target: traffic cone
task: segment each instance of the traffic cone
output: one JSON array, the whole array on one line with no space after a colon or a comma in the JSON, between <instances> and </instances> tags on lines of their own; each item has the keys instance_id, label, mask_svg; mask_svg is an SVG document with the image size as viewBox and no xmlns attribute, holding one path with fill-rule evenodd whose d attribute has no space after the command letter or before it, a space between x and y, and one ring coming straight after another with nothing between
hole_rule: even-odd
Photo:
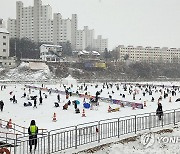
<instances>
[{"instance_id":1,"label":"traffic cone","mask_svg":"<svg viewBox=\"0 0 180 154\"><path fill-rule=\"evenodd\" d=\"M111 107L109 105L108 112L109 114L111 111Z\"/></svg>"},{"instance_id":2,"label":"traffic cone","mask_svg":"<svg viewBox=\"0 0 180 154\"><path fill-rule=\"evenodd\" d=\"M171 104L171 97L169 97L169 101Z\"/></svg>"},{"instance_id":3,"label":"traffic cone","mask_svg":"<svg viewBox=\"0 0 180 154\"><path fill-rule=\"evenodd\" d=\"M8 124L7 122L7 127L8 129L12 129L12 120L10 118Z\"/></svg>"},{"instance_id":4,"label":"traffic cone","mask_svg":"<svg viewBox=\"0 0 180 154\"><path fill-rule=\"evenodd\" d=\"M145 100L144 103L144 107L147 107L146 102Z\"/></svg>"},{"instance_id":5,"label":"traffic cone","mask_svg":"<svg viewBox=\"0 0 180 154\"><path fill-rule=\"evenodd\" d=\"M53 122L56 122L57 121L56 117L56 113L54 111L53 118Z\"/></svg>"},{"instance_id":6,"label":"traffic cone","mask_svg":"<svg viewBox=\"0 0 180 154\"><path fill-rule=\"evenodd\" d=\"M85 112L85 110L83 108L82 117L86 117Z\"/></svg>"}]
</instances>

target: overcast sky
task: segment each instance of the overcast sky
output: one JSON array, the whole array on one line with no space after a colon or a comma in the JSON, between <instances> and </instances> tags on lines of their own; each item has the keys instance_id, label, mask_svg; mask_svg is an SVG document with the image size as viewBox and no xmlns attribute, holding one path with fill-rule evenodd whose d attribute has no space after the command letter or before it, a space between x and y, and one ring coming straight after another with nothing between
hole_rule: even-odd
<instances>
[{"instance_id":1,"label":"overcast sky","mask_svg":"<svg viewBox=\"0 0 180 154\"><path fill-rule=\"evenodd\" d=\"M155 46L164 47L162 46L171 47L175 47L180 48L180 0L43 0L43 5L50 4L54 13L56 12L60 12L64 18L71 18L71 14L78 14L78 29L82 29L86 24L91 29L95 29L95 36L101 34L105 38L109 38L109 49L111 49L118 45L150 46L154 47ZM7 20L8 17L15 18L16 10L16 0L1 0L0 9L0 18ZM33 5L33 0L22 0L25 6Z\"/></svg>"}]
</instances>

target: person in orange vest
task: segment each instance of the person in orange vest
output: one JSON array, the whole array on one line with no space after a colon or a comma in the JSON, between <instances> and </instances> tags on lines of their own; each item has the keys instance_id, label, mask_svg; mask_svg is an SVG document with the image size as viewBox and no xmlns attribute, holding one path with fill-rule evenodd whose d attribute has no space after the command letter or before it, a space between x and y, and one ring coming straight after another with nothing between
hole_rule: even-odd
<instances>
[{"instance_id":1,"label":"person in orange vest","mask_svg":"<svg viewBox=\"0 0 180 154\"><path fill-rule=\"evenodd\" d=\"M38 127L36 125L35 120L31 120L30 127L28 128L29 140L30 152L32 152L32 145L34 145L34 150L36 150L37 145L37 141Z\"/></svg>"}]
</instances>

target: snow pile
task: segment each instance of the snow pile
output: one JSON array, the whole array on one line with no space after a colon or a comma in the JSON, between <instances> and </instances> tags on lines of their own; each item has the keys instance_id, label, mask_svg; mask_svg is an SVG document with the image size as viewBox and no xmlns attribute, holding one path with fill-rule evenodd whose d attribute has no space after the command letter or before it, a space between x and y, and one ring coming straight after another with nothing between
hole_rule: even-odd
<instances>
[{"instance_id":1,"label":"snow pile","mask_svg":"<svg viewBox=\"0 0 180 154\"><path fill-rule=\"evenodd\" d=\"M11 69L4 75L6 75L6 79L13 80L18 80L16 81L23 80L45 80L50 79L54 76L53 75L50 71L49 69L45 70L41 70L33 71L35 70L30 70L29 65L29 63L22 62L17 68Z\"/></svg>"},{"instance_id":2,"label":"snow pile","mask_svg":"<svg viewBox=\"0 0 180 154\"><path fill-rule=\"evenodd\" d=\"M23 62L17 67L19 68L23 68L24 67L28 68L29 67L29 63Z\"/></svg>"}]
</instances>

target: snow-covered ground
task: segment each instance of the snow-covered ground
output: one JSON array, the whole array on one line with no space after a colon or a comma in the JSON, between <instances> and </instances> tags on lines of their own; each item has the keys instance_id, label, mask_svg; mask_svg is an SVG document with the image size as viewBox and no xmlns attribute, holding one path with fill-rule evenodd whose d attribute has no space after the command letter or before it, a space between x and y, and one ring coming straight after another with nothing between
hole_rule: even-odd
<instances>
[{"instance_id":1,"label":"snow-covered ground","mask_svg":"<svg viewBox=\"0 0 180 154\"><path fill-rule=\"evenodd\" d=\"M84 85L80 83L77 85L73 85L72 90L74 92L78 91L83 94L86 92L90 95L95 95L96 92L102 90L100 97L106 97L108 98L111 94L113 99L117 99L127 101L142 103L146 100L147 107L144 107L144 109L138 109L132 110L132 108L126 106L123 108L116 104L100 101L98 108L93 110L85 109L86 118L81 116L83 108L83 98L79 98L78 96L73 96L68 99L66 99L65 95L60 94L61 100L60 107L54 107L54 102L57 102L57 93L53 93L49 94L48 92L42 91L43 101L42 105L39 105L39 90L31 89L31 93L23 84L7 84L5 89L0 92L0 100L3 100L5 104L3 112L0 112L0 118L8 121L11 117L12 122L24 127L29 127L30 122L32 119L36 120L37 125L41 128L45 128L49 130L71 126L104 119L117 118L125 116L146 113L155 112L157 108L157 101L160 96L164 97L163 96L164 90L166 93L168 88L156 87L157 92L155 92L155 88L152 88L152 94L150 96L148 92L144 97L142 93L146 89L133 86L127 85L127 91L124 91L123 86L119 83L115 83L120 85L120 89L118 91L114 82L112 88L103 87L103 83L89 84ZM157 148L155 146L153 150L145 151L143 152L143 147L140 146L138 140L132 143L122 144L113 144L112 148L108 148L104 151L99 152L102 153L133 153L133 149L135 154L141 153L153 153L157 152ZM168 97L161 101L164 111L167 110L180 108L180 102L175 102L176 98L180 98L180 94L179 90L176 90L176 96L172 96L171 92L168 93ZM37 95L37 108L33 108L33 106L28 107L24 107L24 102L30 101L26 98L22 98L24 91L28 96L33 96ZM78 106L81 112L80 114L75 114L74 106L71 104L68 108L68 110L63 110L63 105L68 102L69 99L72 103L73 100L78 100L81 102ZM64 86L61 83L57 84L44 85L44 87L55 89L64 90ZM120 107L120 111L109 113L107 112L109 105L113 108ZM180 83L170 82L162 83L158 82L152 84L156 84L173 85L180 86ZM17 100L17 104L13 104L10 100L14 94ZM55 112L57 116L57 121L53 123L52 118ZM136 90L140 92L136 96L135 100L133 100L133 94ZM34 84L34 86L42 87L42 84ZM132 94L129 94L129 88L133 90ZM155 102L151 102L152 96L155 98ZM126 98L122 98L121 94L125 94ZM87 86L87 91L84 91L85 86ZM45 93L48 96L45 99ZM168 101L171 96L171 102ZM89 99L86 99L86 102L89 102ZM98 84L98 88L94 87ZM82 86L82 90L78 90ZM162 93L158 90L162 89ZM69 85L65 87L71 87ZM10 96L10 91L12 93ZM127 150L129 147L129 151ZM165 153L165 149L163 152ZM171 88L168 89L171 90Z\"/></svg>"},{"instance_id":2,"label":"snow-covered ground","mask_svg":"<svg viewBox=\"0 0 180 154\"><path fill-rule=\"evenodd\" d=\"M96 147L88 150L82 151L84 152L79 152L79 154L91 153L98 154L179 154L180 152L180 144L179 146L180 140L180 128L176 126L176 127L173 128L160 130L161 131L148 132L141 134L136 135L138 136L129 137L125 139L110 144L106 144L102 146ZM148 135L150 137L151 137L148 143L150 145L146 146L146 144L145 146L144 137Z\"/></svg>"},{"instance_id":3,"label":"snow-covered ground","mask_svg":"<svg viewBox=\"0 0 180 154\"><path fill-rule=\"evenodd\" d=\"M24 85L7 85L6 89L3 89L0 93L1 96L0 99L4 101L5 105L4 107L4 111L0 113L2 119L7 120L12 119L12 122L25 127L28 127L31 120L35 119L40 128L47 128L48 130L70 126L80 124L85 122L89 122L106 119L138 114L153 112L155 112L157 108L157 101L160 96L164 96L159 92L155 93L154 90L151 97L147 92L145 97L142 95L142 91L136 87L131 88L140 90L138 95L137 93L135 102L144 103L145 100L148 107L144 107L144 109L139 109L133 110L129 107L120 108L119 112L108 113L108 109L109 105L113 108L120 107L119 105L105 102L100 102L100 104L97 108L97 110L93 110L87 109L85 111L86 117L81 117L81 114L75 114L74 106L71 104L68 108L68 110L63 110L63 105L68 102L69 99L72 103L73 100L80 100L80 105L78 107L82 113L83 105L83 99L76 96L73 96L68 99L66 99L65 95L60 95L61 99L60 107L56 108L54 106L54 102L57 102L57 93L51 93L50 95L46 92L42 91L43 101L42 105L39 105L39 90L32 89L30 95L27 87L24 91ZM132 95L129 94L128 90L124 91L121 85L118 91L114 85L113 88L105 89L102 88L102 84L99 83L97 89L94 84L88 84L88 88L87 93L91 95L95 95L96 91L103 90L100 96L108 98L109 95L112 95L112 98L117 99L130 101L134 102ZM171 96L171 92L167 98L162 100L161 102L164 110L168 110L173 109L180 108L180 103L174 101L180 97L180 94L177 90L177 96ZM37 104L37 108L33 108L33 106L29 107L24 107L24 102L28 102L27 98L21 98L25 92L30 96L38 95ZM63 86L59 84L55 85L44 85L48 88L64 90ZM14 94L15 95L18 103L14 105L10 100ZM52 118L54 111L57 116L57 122L52 122ZM76 92L77 86L73 85L72 91ZM125 98L120 97L120 93L125 94ZM156 99L152 103L151 101L152 95ZM169 104L169 97L171 97L172 102ZM82 90L79 90L80 93L86 93ZM44 98L45 94L47 94L48 98ZM12 91L12 95L9 95L10 91ZM86 99L86 102L89 102L89 99ZM157 87L158 90L163 88ZM37 84L34 86L42 86ZM112 89L115 92L112 94Z\"/></svg>"}]
</instances>

